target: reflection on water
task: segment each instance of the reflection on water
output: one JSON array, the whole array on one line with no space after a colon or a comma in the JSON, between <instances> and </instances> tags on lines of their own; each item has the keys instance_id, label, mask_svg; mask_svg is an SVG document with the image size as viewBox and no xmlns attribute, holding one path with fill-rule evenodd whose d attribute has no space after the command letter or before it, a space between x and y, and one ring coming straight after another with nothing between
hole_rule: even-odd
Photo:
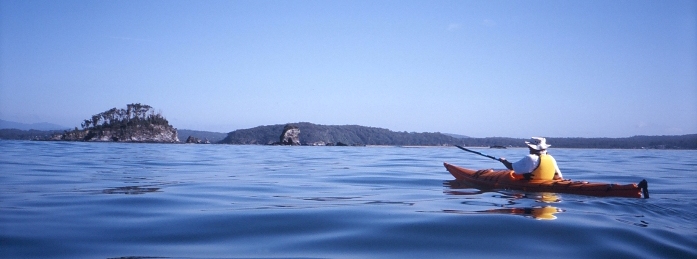
<instances>
[{"instance_id":1,"label":"reflection on water","mask_svg":"<svg viewBox=\"0 0 697 259\"><path fill-rule=\"evenodd\" d=\"M473 210L468 212L463 210L442 210L447 213L468 214L484 213L487 214L499 214L518 215L539 220L552 220L557 219L556 214L565 211L557 207L548 204L562 202L557 194L553 193L502 193L491 190L481 190L459 181L452 180L443 182L444 187L450 187L443 192L450 195L469 196L460 203L469 208L486 207L498 207L493 209ZM547 204L542 206L538 205L529 206L531 201L534 203L542 203ZM486 197L490 194L494 194L492 197ZM490 198L497 198L495 201ZM501 204L505 199L506 203Z\"/></svg>"},{"instance_id":2,"label":"reflection on water","mask_svg":"<svg viewBox=\"0 0 697 259\"><path fill-rule=\"evenodd\" d=\"M123 187L111 188L103 190L102 193L109 194L120 194L135 195L149 193L153 192L157 192L161 189L159 188L150 187L132 186L125 186L127 187Z\"/></svg>"},{"instance_id":3,"label":"reflection on water","mask_svg":"<svg viewBox=\"0 0 697 259\"><path fill-rule=\"evenodd\" d=\"M482 194L486 192L486 190L482 190L474 188L462 182L454 180L448 180L450 181L445 181L443 182L443 186L449 188L449 189L444 190L444 193L451 195L477 195Z\"/></svg>"},{"instance_id":4,"label":"reflection on water","mask_svg":"<svg viewBox=\"0 0 697 259\"><path fill-rule=\"evenodd\" d=\"M556 194L552 193L539 193L539 196L538 201L541 202L548 203L552 203L561 202L561 201Z\"/></svg>"},{"instance_id":5,"label":"reflection on water","mask_svg":"<svg viewBox=\"0 0 697 259\"><path fill-rule=\"evenodd\" d=\"M470 214L496 214L517 215L529 218L540 220L554 220L558 218L554 215L558 213L564 212L563 210L553 206L545 206L541 207L517 208L505 208L493 209L477 211L451 210L442 210L446 213L461 214L465 215Z\"/></svg>"},{"instance_id":6,"label":"reflection on water","mask_svg":"<svg viewBox=\"0 0 697 259\"><path fill-rule=\"evenodd\" d=\"M553 214L559 213L564 211L560 209L552 206L547 206L543 207L521 208L514 208L494 209L490 210L478 211L482 213L499 214L503 214L520 215L526 217L530 217L534 219L543 220L553 220L558 218Z\"/></svg>"}]
</instances>

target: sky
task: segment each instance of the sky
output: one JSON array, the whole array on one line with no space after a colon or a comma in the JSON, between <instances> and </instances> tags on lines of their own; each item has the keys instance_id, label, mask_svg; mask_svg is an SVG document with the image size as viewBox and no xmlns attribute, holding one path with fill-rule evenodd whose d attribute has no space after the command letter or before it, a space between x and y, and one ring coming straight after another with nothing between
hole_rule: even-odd
<instances>
[{"instance_id":1,"label":"sky","mask_svg":"<svg viewBox=\"0 0 697 259\"><path fill-rule=\"evenodd\" d=\"M354 1L132 1L66 1L1 0L0 5L0 119L25 123L47 122L77 128L83 120L111 108L124 108L131 103L147 104L161 112L175 128L223 132L265 125L305 122L327 125L358 125L390 129L394 131L454 133L474 137L628 137L638 135L677 135L697 133L697 1Z\"/></svg>"}]
</instances>

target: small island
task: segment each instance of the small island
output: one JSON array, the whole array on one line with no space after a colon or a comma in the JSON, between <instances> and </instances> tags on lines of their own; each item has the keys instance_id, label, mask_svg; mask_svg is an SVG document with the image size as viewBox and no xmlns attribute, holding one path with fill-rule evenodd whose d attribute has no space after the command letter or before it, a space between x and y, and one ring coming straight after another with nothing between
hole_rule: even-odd
<instances>
[{"instance_id":1,"label":"small island","mask_svg":"<svg viewBox=\"0 0 697 259\"><path fill-rule=\"evenodd\" d=\"M160 112L156 113L151 106L138 103L130 104L124 109L113 108L104 112L93 115L90 119L86 119L81 123L82 129L75 128L74 130L66 131L61 134L54 134L50 140L75 141L104 142L134 142L157 143L178 143L177 130L172 126L168 122Z\"/></svg>"}]
</instances>

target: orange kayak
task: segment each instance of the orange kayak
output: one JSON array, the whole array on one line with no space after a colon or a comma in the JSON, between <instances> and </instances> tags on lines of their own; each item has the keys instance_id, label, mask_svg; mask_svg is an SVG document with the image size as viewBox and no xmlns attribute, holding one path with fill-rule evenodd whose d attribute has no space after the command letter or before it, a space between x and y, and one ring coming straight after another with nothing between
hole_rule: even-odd
<instances>
[{"instance_id":1,"label":"orange kayak","mask_svg":"<svg viewBox=\"0 0 697 259\"><path fill-rule=\"evenodd\" d=\"M466 183L478 188L499 189L509 189L526 191L531 192L542 192L565 193L577 194L593 196L614 197L623 197L642 198L640 197L649 198L648 185L645 179L638 184L627 184L623 185L603 183L591 183L583 181L557 180L527 180L514 177L514 172L511 170L495 170L491 169L481 170L476 170L468 169L444 163L445 168L455 177L457 181Z\"/></svg>"}]
</instances>

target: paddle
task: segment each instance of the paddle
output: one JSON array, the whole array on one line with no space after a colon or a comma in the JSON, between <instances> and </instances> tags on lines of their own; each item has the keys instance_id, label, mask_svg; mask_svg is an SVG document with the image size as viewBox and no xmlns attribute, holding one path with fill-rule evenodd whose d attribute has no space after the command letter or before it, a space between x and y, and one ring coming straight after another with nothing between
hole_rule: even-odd
<instances>
[{"instance_id":1,"label":"paddle","mask_svg":"<svg viewBox=\"0 0 697 259\"><path fill-rule=\"evenodd\" d=\"M506 160L502 160L499 158L494 157L489 155L484 154L476 151L470 150L461 146L455 145L457 147L465 151L484 156L491 159L496 160L503 163L507 169L508 168L509 170L513 170L512 163L511 163Z\"/></svg>"},{"instance_id":2,"label":"paddle","mask_svg":"<svg viewBox=\"0 0 697 259\"><path fill-rule=\"evenodd\" d=\"M469 152L483 156L487 157L491 159L499 161L499 158L498 158L488 155L475 151L468 149L458 145L455 145L456 147L465 151Z\"/></svg>"}]
</instances>

